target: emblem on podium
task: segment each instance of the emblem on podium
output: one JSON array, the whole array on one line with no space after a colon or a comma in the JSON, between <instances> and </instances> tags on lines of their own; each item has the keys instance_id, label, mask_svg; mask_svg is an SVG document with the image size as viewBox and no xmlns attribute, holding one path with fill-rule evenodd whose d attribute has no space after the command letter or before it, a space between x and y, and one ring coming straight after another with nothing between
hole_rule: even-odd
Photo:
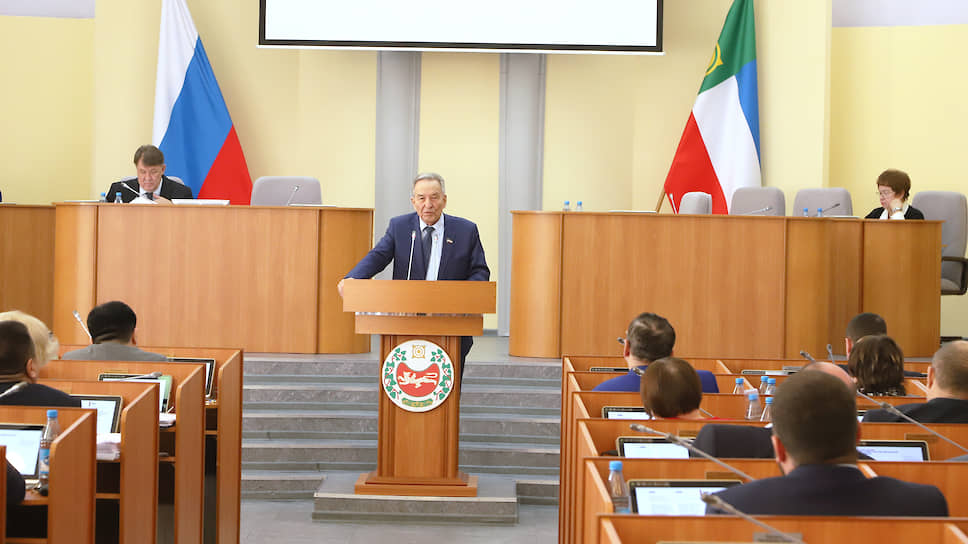
<instances>
[{"instance_id":1,"label":"emblem on podium","mask_svg":"<svg viewBox=\"0 0 968 544\"><path fill-rule=\"evenodd\" d=\"M454 388L454 367L447 353L439 345L423 340L410 340L402 343L393 348L385 360L381 372L382 388L390 400L399 407L410 412L426 412L434 409L445 401Z\"/></svg>"}]
</instances>

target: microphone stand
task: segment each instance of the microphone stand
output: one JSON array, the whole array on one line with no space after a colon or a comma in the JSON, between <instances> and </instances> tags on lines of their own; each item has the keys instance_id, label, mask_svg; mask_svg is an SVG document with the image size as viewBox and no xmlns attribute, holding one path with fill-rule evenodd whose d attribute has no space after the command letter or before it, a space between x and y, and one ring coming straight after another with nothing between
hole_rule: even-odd
<instances>
[{"instance_id":1,"label":"microphone stand","mask_svg":"<svg viewBox=\"0 0 968 544\"><path fill-rule=\"evenodd\" d=\"M410 280L411 276L412 258L414 247L416 231L412 229L411 234L411 239L410 254L408 262L407 280Z\"/></svg>"},{"instance_id":2,"label":"microphone stand","mask_svg":"<svg viewBox=\"0 0 968 544\"><path fill-rule=\"evenodd\" d=\"M769 532L770 534L782 539L783 541L801 544L806 544L804 541L790 534L781 531L774 527L754 518L754 517L739 510L718 496L708 493L701 493L701 498L703 502L737 516Z\"/></svg>"},{"instance_id":3,"label":"microphone stand","mask_svg":"<svg viewBox=\"0 0 968 544\"><path fill-rule=\"evenodd\" d=\"M857 395L877 405L881 408L913 424L935 436L953 445L964 452L968 454L968 449L936 431L917 421L887 402L878 401L863 392L857 391Z\"/></svg>"}]
</instances>

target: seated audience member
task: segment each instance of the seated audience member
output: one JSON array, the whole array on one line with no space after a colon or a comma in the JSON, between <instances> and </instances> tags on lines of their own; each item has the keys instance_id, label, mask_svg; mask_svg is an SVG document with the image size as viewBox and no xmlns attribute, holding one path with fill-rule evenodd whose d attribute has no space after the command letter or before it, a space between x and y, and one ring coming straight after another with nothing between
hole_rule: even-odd
<instances>
[{"instance_id":1,"label":"seated audience member","mask_svg":"<svg viewBox=\"0 0 968 544\"><path fill-rule=\"evenodd\" d=\"M16 468L8 461L6 464L6 502L9 513L10 507L21 504L25 496L26 486L24 478Z\"/></svg>"},{"instance_id":2,"label":"seated audience member","mask_svg":"<svg viewBox=\"0 0 968 544\"><path fill-rule=\"evenodd\" d=\"M630 370L628 374L607 380L594 387L593 391L611 391L640 392L640 377L649 363L662 358L671 356L675 342L675 331L667 319L652 313L641 313L628 326L626 337L622 342L624 346L623 356ZM715 375L707 371L698 371L704 393L719 393L718 386L715 379Z\"/></svg>"},{"instance_id":3,"label":"seated audience member","mask_svg":"<svg viewBox=\"0 0 968 544\"><path fill-rule=\"evenodd\" d=\"M92 338L92 345L84 348L65 353L62 359L69 360L149 361L167 361L166 357L160 354L144 351L136 347L135 332L137 320L135 312L126 304L120 301L112 301L97 306L90 311L87 318L87 325Z\"/></svg>"},{"instance_id":4,"label":"seated audience member","mask_svg":"<svg viewBox=\"0 0 968 544\"><path fill-rule=\"evenodd\" d=\"M875 208L864 219L879 219L902 220L924 219L923 213L907 203L910 193L911 183L908 174L902 171L894 169L888 169L880 174L876 183L881 207Z\"/></svg>"},{"instance_id":5,"label":"seated audience member","mask_svg":"<svg viewBox=\"0 0 968 544\"><path fill-rule=\"evenodd\" d=\"M137 175L137 179L118 181L111 185L106 196L108 201L114 202L120 192L122 201L126 203L140 197L144 199L165 203L170 203L170 199L193 199L193 194L190 188L164 175L166 168L164 156L161 150L152 145L142 145L135 151L134 160Z\"/></svg>"},{"instance_id":6,"label":"seated audience member","mask_svg":"<svg viewBox=\"0 0 968 544\"><path fill-rule=\"evenodd\" d=\"M899 396L906 395L904 384L903 353L894 340L885 335L865 336L857 342L850 354L848 361L848 371L856 383L857 390L868 395Z\"/></svg>"},{"instance_id":7,"label":"seated audience member","mask_svg":"<svg viewBox=\"0 0 968 544\"><path fill-rule=\"evenodd\" d=\"M944 495L934 486L910 483L887 477L869 478L856 467L859 434L854 392L840 380L824 372L800 372L788 378L779 386L773 402L773 442L775 458L784 476L761 479L725 490L716 495L739 510L752 515L920 516L948 516L948 508ZM715 507L707 506L707 513L724 513Z\"/></svg>"},{"instance_id":8,"label":"seated audience member","mask_svg":"<svg viewBox=\"0 0 968 544\"><path fill-rule=\"evenodd\" d=\"M38 369L35 364L35 347L26 325L18 321L0 321L0 405L60 406L80 407L80 400L56 389L36 383ZM14 386L20 386L18 390L8 393Z\"/></svg>"},{"instance_id":9,"label":"seated audience member","mask_svg":"<svg viewBox=\"0 0 968 544\"><path fill-rule=\"evenodd\" d=\"M899 405L895 407L910 417L922 423L968 423L968 342L961 340L944 344L934 355L927 373L927 402ZM883 409L867 411L863 420L874 422L902 422L906 420Z\"/></svg>"},{"instance_id":10,"label":"seated audience member","mask_svg":"<svg viewBox=\"0 0 968 544\"><path fill-rule=\"evenodd\" d=\"M849 357L855 344L862 338L866 336L883 335L887 335L887 326L885 321L880 315L868 312L864 312L853 317L848 324L845 333L845 345L846 355Z\"/></svg>"},{"instance_id":11,"label":"seated audience member","mask_svg":"<svg viewBox=\"0 0 968 544\"><path fill-rule=\"evenodd\" d=\"M702 397L702 389L697 372L687 361L673 357L666 357L650 363L641 377L641 398L646 411L654 418L700 419L704 419L699 409Z\"/></svg>"}]
</instances>

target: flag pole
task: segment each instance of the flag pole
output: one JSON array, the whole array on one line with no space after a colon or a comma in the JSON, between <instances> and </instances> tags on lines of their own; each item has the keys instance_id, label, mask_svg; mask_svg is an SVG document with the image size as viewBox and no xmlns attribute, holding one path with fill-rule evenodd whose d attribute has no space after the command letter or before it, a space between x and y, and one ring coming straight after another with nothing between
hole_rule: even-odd
<instances>
[{"instance_id":1,"label":"flag pole","mask_svg":"<svg viewBox=\"0 0 968 544\"><path fill-rule=\"evenodd\" d=\"M666 195L664 188L663 186L660 190L660 191L656 205L654 210L657 214L659 212Z\"/></svg>"}]
</instances>

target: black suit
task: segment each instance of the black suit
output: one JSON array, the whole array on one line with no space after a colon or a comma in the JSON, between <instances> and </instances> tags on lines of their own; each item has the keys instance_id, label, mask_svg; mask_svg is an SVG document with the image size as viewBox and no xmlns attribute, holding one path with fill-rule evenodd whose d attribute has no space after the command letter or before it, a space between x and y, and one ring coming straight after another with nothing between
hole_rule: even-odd
<instances>
[{"instance_id":1,"label":"black suit","mask_svg":"<svg viewBox=\"0 0 968 544\"><path fill-rule=\"evenodd\" d=\"M771 439L772 429L761 427L711 423L703 425L692 444L700 450L715 457L728 458L774 458L774 451ZM690 457L697 457L695 453L690 453Z\"/></svg>"},{"instance_id":2,"label":"black suit","mask_svg":"<svg viewBox=\"0 0 968 544\"><path fill-rule=\"evenodd\" d=\"M0 399L0 405L39 406L81 407L80 399L75 398L68 394L57 389L44 385L31 383L18 391ZM0 384L0 393L5 392L18 382L5 382Z\"/></svg>"},{"instance_id":3,"label":"black suit","mask_svg":"<svg viewBox=\"0 0 968 544\"><path fill-rule=\"evenodd\" d=\"M924 220L925 218L922 212L910 205L904 215L904 220ZM864 219L879 219L884 211L884 207L878 207L871 211Z\"/></svg>"},{"instance_id":4,"label":"black suit","mask_svg":"<svg viewBox=\"0 0 968 544\"><path fill-rule=\"evenodd\" d=\"M867 478L857 467L838 465L804 465L798 467L785 476L761 479L725 490L715 494L744 513L755 515L876 516L948 516L947 501L936 486L910 483L887 477ZM707 514L725 513L707 505Z\"/></svg>"},{"instance_id":5,"label":"black suit","mask_svg":"<svg viewBox=\"0 0 968 544\"><path fill-rule=\"evenodd\" d=\"M108 192L105 196L108 202L114 202L116 193L121 193L123 202L128 203L137 197L140 190L140 185L137 178L128 180L124 180L113 183L110 187ZM169 199L194 199L192 191L189 187L171 179L165 176L162 176L161 190L159 196ZM127 185L131 190L125 189L122 184Z\"/></svg>"},{"instance_id":6,"label":"black suit","mask_svg":"<svg viewBox=\"0 0 968 544\"><path fill-rule=\"evenodd\" d=\"M968 423L968 400L962 400L950 398L936 398L924 403L916 403L894 406L901 412L922 423ZM905 422L906 420L883 409L868 410L863 417L863 422Z\"/></svg>"}]
</instances>

